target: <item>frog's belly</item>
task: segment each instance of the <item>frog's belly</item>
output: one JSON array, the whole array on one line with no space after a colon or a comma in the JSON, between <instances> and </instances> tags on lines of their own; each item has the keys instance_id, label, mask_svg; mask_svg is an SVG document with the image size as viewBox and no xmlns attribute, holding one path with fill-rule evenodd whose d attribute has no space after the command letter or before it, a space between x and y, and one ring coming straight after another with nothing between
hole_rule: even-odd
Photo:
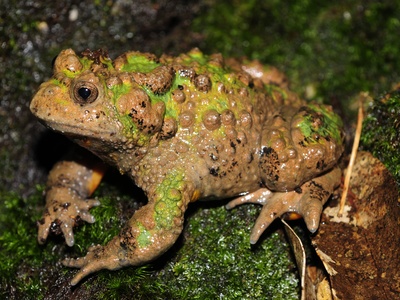
<instances>
[{"instance_id":1,"label":"frog's belly","mask_svg":"<svg viewBox=\"0 0 400 300\"><path fill-rule=\"evenodd\" d=\"M201 193L201 198L220 199L227 198L254 191L260 188L260 179L258 165L255 161L244 165L230 164L215 164L211 166L204 162L199 164L193 169L192 176L194 176L196 184Z\"/></svg>"}]
</instances>

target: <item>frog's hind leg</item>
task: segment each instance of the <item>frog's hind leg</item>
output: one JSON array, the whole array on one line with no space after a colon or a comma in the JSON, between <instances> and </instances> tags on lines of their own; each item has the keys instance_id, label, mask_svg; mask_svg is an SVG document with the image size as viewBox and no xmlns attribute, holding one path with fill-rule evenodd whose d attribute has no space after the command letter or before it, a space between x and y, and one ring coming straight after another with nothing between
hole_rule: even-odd
<instances>
[{"instance_id":1,"label":"frog's hind leg","mask_svg":"<svg viewBox=\"0 0 400 300\"><path fill-rule=\"evenodd\" d=\"M74 267L80 269L71 281L71 285L75 285L81 280L88 275L103 269L113 270L117 270L127 266L137 266L142 265L155 259L161 255L173 245L182 231L183 217L171 221L175 224L169 228L162 228L154 223L154 203L150 203L139 209L128 222L118 235L105 245L96 245L89 248L86 256L77 258L65 258L62 263L68 267Z\"/></svg>"},{"instance_id":2,"label":"frog's hind leg","mask_svg":"<svg viewBox=\"0 0 400 300\"><path fill-rule=\"evenodd\" d=\"M321 176L308 181L295 191L283 192L273 192L266 188L263 188L244 196L235 199L228 203L226 207L230 209L238 205L246 203L254 203L264 205L252 230L250 237L250 243L254 245L265 230L276 218L280 217L287 212L295 212L302 215L308 228L311 232L315 232L318 228L321 214L324 204L335 189L340 184L341 173L340 169L336 168L331 171Z\"/></svg>"},{"instance_id":3,"label":"frog's hind leg","mask_svg":"<svg viewBox=\"0 0 400 300\"><path fill-rule=\"evenodd\" d=\"M193 187L185 182L182 175L172 171L163 181L154 187L150 187L148 195L149 200L148 204L137 210L119 234L104 246L99 245L89 248L87 256L75 259L68 258L63 261L64 266L81 268L70 283L75 286L81 279L88 275L101 269L116 270L126 266L137 266L142 265L155 259L167 251L173 245L183 229L184 213L189 202L194 199L194 194Z\"/></svg>"},{"instance_id":4,"label":"frog's hind leg","mask_svg":"<svg viewBox=\"0 0 400 300\"><path fill-rule=\"evenodd\" d=\"M344 146L343 141L342 125L340 120L330 107L321 105L310 105L298 108L294 107L284 107L273 116L267 120L263 127L261 140L259 164L261 180L268 189L275 191L289 191L293 190L314 178L329 171L336 166L339 159L343 152Z\"/></svg>"}]
</instances>

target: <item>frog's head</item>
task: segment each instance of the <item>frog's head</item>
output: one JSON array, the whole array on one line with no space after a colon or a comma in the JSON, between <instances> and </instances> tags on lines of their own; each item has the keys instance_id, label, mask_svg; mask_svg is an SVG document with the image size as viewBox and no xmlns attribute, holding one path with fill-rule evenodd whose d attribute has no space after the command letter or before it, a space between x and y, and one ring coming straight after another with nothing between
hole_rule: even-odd
<instances>
[{"instance_id":1,"label":"frog's head","mask_svg":"<svg viewBox=\"0 0 400 300\"><path fill-rule=\"evenodd\" d=\"M161 137L165 111L165 105L162 101L152 104L145 86L138 84L135 80L135 73L123 70L124 66L121 59L112 62L104 51L85 51L80 58L73 50L69 49L61 52L56 59L54 65L54 75L50 80L42 84L31 102L30 108L33 114L37 117L47 126L64 134L79 144L87 148L98 155L108 160L118 160L117 153L136 152L140 147L142 152L153 142Z\"/></svg>"}]
</instances>

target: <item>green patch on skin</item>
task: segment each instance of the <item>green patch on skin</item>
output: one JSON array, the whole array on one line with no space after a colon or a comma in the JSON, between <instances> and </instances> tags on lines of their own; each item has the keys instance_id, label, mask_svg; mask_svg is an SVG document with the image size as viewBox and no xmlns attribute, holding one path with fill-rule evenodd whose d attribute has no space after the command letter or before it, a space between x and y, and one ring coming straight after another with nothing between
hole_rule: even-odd
<instances>
[{"instance_id":1,"label":"green patch on skin","mask_svg":"<svg viewBox=\"0 0 400 300\"><path fill-rule=\"evenodd\" d=\"M72 79L74 78L82 72L80 71L71 71L67 69L64 69L63 72L64 75L69 78Z\"/></svg>"},{"instance_id":2,"label":"green patch on skin","mask_svg":"<svg viewBox=\"0 0 400 300\"><path fill-rule=\"evenodd\" d=\"M117 105L118 100L121 96L126 94L132 89L132 85L130 84L125 83L121 84L113 85L109 90L113 91L112 92L112 103L115 105Z\"/></svg>"},{"instance_id":3,"label":"green patch on skin","mask_svg":"<svg viewBox=\"0 0 400 300\"><path fill-rule=\"evenodd\" d=\"M137 128L137 126L129 115L121 115L120 117L119 115L119 120L123 125L123 135L129 139L132 139L137 147L141 147L145 145L149 142L150 138L150 136L145 134Z\"/></svg>"},{"instance_id":4,"label":"green patch on skin","mask_svg":"<svg viewBox=\"0 0 400 300\"><path fill-rule=\"evenodd\" d=\"M90 69L93 63L93 60L90 59L86 57L79 57L78 55L79 60L82 65L82 69L83 71L86 70Z\"/></svg>"},{"instance_id":5,"label":"green patch on skin","mask_svg":"<svg viewBox=\"0 0 400 300\"><path fill-rule=\"evenodd\" d=\"M73 79L74 78L78 75L86 71L91 69L93 64L95 62L87 57L80 57L78 56L79 61L82 65L82 69L80 70L71 71L67 69L63 69L63 74L69 78ZM113 71L114 67L111 59L100 56L99 59L101 64L103 64L109 71Z\"/></svg>"},{"instance_id":6,"label":"green patch on skin","mask_svg":"<svg viewBox=\"0 0 400 300\"><path fill-rule=\"evenodd\" d=\"M142 87L146 92L146 93L149 97L152 105L159 102L164 102L166 109L164 118L165 117L171 117L175 119L177 119L179 112L179 104L174 101L171 99L172 95L172 92L176 89L178 85L174 79L174 82L170 90L163 94L156 94L151 91L148 87L144 86Z\"/></svg>"},{"instance_id":7,"label":"green patch on skin","mask_svg":"<svg viewBox=\"0 0 400 300\"><path fill-rule=\"evenodd\" d=\"M184 187L184 175L183 171L173 170L168 173L163 181L157 186L156 190L154 210L154 217L156 228L165 230L169 230L173 228L174 224L174 218L182 216L182 210L180 206L183 206L182 199L182 194Z\"/></svg>"},{"instance_id":8,"label":"green patch on skin","mask_svg":"<svg viewBox=\"0 0 400 300\"><path fill-rule=\"evenodd\" d=\"M83 72L84 71L91 69L93 64L94 64L94 61L85 56L86 57L78 57L80 62L82 65L82 70L79 72L74 74L79 74ZM111 59L107 57L103 57L102 55L98 58L100 62L104 66L110 71L114 70L114 68L113 63Z\"/></svg>"},{"instance_id":9,"label":"green patch on skin","mask_svg":"<svg viewBox=\"0 0 400 300\"><path fill-rule=\"evenodd\" d=\"M204 65L205 64L208 62L208 57L202 53L202 52L197 49L192 49L191 51L187 53L187 54L190 59L186 58L183 60L186 62L193 63L191 62L196 61Z\"/></svg>"},{"instance_id":10,"label":"green patch on skin","mask_svg":"<svg viewBox=\"0 0 400 300\"><path fill-rule=\"evenodd\" d=\"M211 72L209 73L220 72L221 68L216 65L217 64L210 63L210 57L197 49L193 49L193 50L187 53L187 56L184 56L182 60L183 65L185 65L190 66L195 68L196 72L200 73Z\"/></svg>"},{"instance_id":11,"label":"green patch on skin","mask_svg":"<svg viewBox=\"0 0 400 300\"><path fill-rule=\"evenodd\" d=\"M66 98L56 98L55 97L54 102L64 106L66 107L71 104L70 103L70 102L66 100L64 99Z\"/></svg>"},{"instance_id":12,"label":"green patch on skin","mask_svg":"<svg viewBox=\"0 0 400 300\"><path fill-rule=\"evenodd\" d=\"M195 65L197 75L206 74L210 77L211 83L211 90L204 94L204 97L208 99L207 103L202 104L197 102L197 106L202 110L214 109L220 112L228 108L228 104L227 95L225 95L218 90L218 83L222 83L227 87L236 90L246 86L241 81L237 80L236 76L232 76L229 69L222 68L212 63L209 56L205 55L198 51L191 51L188 56L184 57L182 63L191 67ZM144 87L151 100L152 103L163 101L166 105L166 116L176 118L178 117L181 105L172 100L172 93L181 86L185 86L190 90L196 91L195 86L188 77L182 76L177 72L170 90L167 93L159 95L152 93L148 88ZM198 91L200 97L202 92Z\"/></svg>"},{"instance_id":13,"label":"green patch on skin","mask_svg":"<svg viewBox=\"0 0 400 300\"><path fill-rule=\"evenodd\" d=\"M143 146L149 142L150 136L145 134L139 130L137 126L133 121L131 117L127 114L123 115L119 114L117 109L115 109L115 113L117 114L118 120L122 123L124 136L125 136L129 139L133 139L135 141L135 145L139 146ZM114 106L118 106L118 101L122 96L126 94L132 89L132 85L124 83L125 84L115 85L108 89L112 92L112 96L111 101Z\"/></svg>"},{"instance_id":14,"label":"green patch on skin","mask_svg":"<svg viewBox=\"0 0 400 300\"><path fill-rule=\"evenodd\" d=\"M82 65L82 69L73 71L67 69L63 69L63 74L67 77L72 79L83 72L90 69L93 63L94 62L86 57L80 57L78 56L79 61Z\"/></svg>"},{"instance_id":15,"label":"green patch on skin","mask_svg":"<svg viewBox=\"0 0 400 300\"><path fill-rule=\"evenodd\" d=\"M361 139L361 145L364 150L371 151L375 157L382 161L395 178L399 187L400 187L400 132L399 130L400 126L400 91L394 91L370 103L368 114L364 121Z\"/></svg>"},{"instance_id":16,"label":"green patch on skin","mask_svg":"<svg viewBox=\"0 0 400 300\"><path fill-rule=\"evenodd\" d=\"M123 65L122 70L122 71L131 72L141 72L145 73L153 71L156 67L160 66L160 64L152 60L149 60L147 56L136 52L132 52L127 54L127 64Z\"/></svg>"},{"instance_id":17,"label":"green patch on skin","mask_svg":"<svg viewBox=\"0 0 400 300\"><path fill-rule=\"evenodd\" d=\"M209 133L215 140L219 140L223 139L227 137L226 131L227 127L225 126L220 126L218 129L214 130Z\"/></svg>"},{"instance_id":18,"label":"green patch on skin","mask_svg":"<svg viewBox=\"0 0 400 300\"><path fill-rule=\"evenodd\" d=\"M113 65L113 61L109 57L105 58L102 56L100 57L100 61L103 65L107 66L107 69L110 70L114 71L115 69Z\"/></svg>"},{"instance_id":19,"label":"green patch on skin","mask_svg":"<svg viewBox=\"0 0 400 300\"><path fill-rule=\"evenodd\" d=\"M319 137L322 137L326 139L334 139L337 144L340 145L342 144L341 133L342 122L339 116L324 106L320 106L309 104L306 110L307 114L305 116L303 121L297 124L305 138L305 143L323 143L325 139L320 139ZM317 117L320 122L315 122L315 117ZM318 136L318 139L314 137Z\"/></svg>"},{"instance_id":20,"label":"green patch on skin","mask_svg":"<svg viewBox=\"0 0 400 300\"><path fill-rule=\"evenodd\" d=\"M267 85L264 85L264 88L267 94L271 96L274 100L275 104L277 102L276 95L277 97L276 92L277 94L278 92L285 101L288 97L288 95L287 90L284 89L278 86L271 84Z\"/></svg>"},{"instance_id":21,"label":"green patch on skin","mask_svg":"<svg viewBox=\"0 0 400 300\"><path fill-rule=\"evenodd\" d=\"M137 222L136 225L139 230L139 233L137 237L137 241L139 248L143 248L147 247L152 244L152 237L151 232L144 227L141 223Z\"/></svg>"},{"instance_id":22,"label":"green patch on skin","mask_svg":"<svg viewBox=\"0 0 400 300\"><path fill-rule=\"evenodd\" d=\"M60 81L58 79L54 79L54 78L50 80L50 83L56 86L61 89L63 94L69 93L68 92L68 87ZM67 106L70 103L63 98L56 98L58 99L53 100L59 103L59 104Z\"/></svg>"}]
</instances>

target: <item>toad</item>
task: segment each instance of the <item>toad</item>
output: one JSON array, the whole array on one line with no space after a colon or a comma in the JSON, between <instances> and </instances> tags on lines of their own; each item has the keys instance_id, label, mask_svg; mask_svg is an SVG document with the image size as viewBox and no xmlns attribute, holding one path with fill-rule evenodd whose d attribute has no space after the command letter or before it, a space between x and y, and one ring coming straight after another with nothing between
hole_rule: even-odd
<instances>
[{"instance_id":1,"label":"toad","mask_svg":"<svg viewBox=\"0 0 400 300\"><path fill-rule=\"evenodd\" d=\"M288 212L294 212L302 215L309 230L314 233L319 225L320 215L324 204L339 184L341 175L337 163L343 151L343 134L341 121L330 106L306 103L288 89L285 77L274 68L262 66L259 62L226 60L220 54L206 55L197 49L175 57L128 51L112 61L105 51L84 51L81 56L69 49L61 52L55 60L53 77L41 85L29 106L33 114L48 127L63 134L131 178L145 193L149 202L136 211L118 235L105 245L92 246L85 257L64 259L64 266L80 268L70 284L74 285L87 275L102 269L116 270L126 266L138 266L151 261L160 256L175 243L183 228L185 211L190 203L202 199L233 198L226 206L230 209L242 203L255 203L263 206L259 216L250 235L250 243L254 244L272 221ZM89 208L101 204L96 200L88 199L101 180L104 170L83 161L64 161L56 164L49 174L46 192L46 207L38 229L38 243L45 243L51 228L57 227L63 233L67 246L74 246L73 228L79 220L95 222Z\"/></svg>"}]
</instances>

